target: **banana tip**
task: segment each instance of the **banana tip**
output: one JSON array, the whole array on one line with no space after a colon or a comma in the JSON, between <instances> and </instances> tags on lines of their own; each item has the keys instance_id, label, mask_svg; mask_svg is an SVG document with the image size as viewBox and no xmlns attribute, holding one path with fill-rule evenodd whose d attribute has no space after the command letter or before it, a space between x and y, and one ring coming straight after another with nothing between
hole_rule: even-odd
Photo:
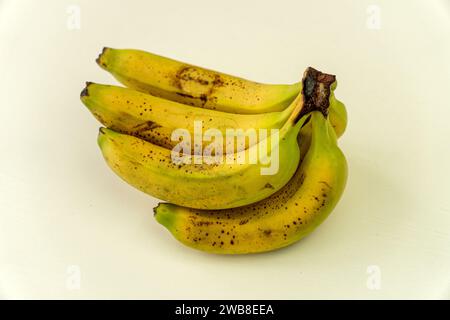
<instances>
[{"instance_id":1,"label":"banana tip","mask_svg":"<svg viewBox=\"0 0 450 320\"><path fill-rule=\"evenodd\" d=\"M88 87L93 83L91 82L86 82L86 84L85 88L81 91L80 95L80 99L81 98L89 96L89 92Z\"/></svg>"},{"instance_id":2,"label":"banana tip","mask_svg":"<svg viewBox=\"0 0 450 320\"><path fill-rule=\"evenodd\" d=\"M153 208L153 215L156 219L157 211L157 210L161 204L160 202L156 207Z\"/></svg>"},{"instance_id":3,"label":"banana tip","mask_svg":"<svg viewBox=\"0 0 450 320\"><path fill-rule=\"evenodd\" d=\"M171 204L169 203L160 203L155 207L153 208L154 216L158 223L159 223L165 227L170 230L174 222L174 213L170 208Z\"/></svg>"},{"instance_id":4,"label":"banana tip","mask_svg":"<svg viewBox=\"0 0 450 320\"><path fill-rule=\"evenodd\" d=\"M99 55L96 60L97 64L101 66L101 67L105 67L106 69L107 65L106 62L102 59L108 50L110 50L110 48L108 47L103 47L102 51Z\"/></svg>"},{"instance_id":5,"label":"banana tip","mask_svg":"<svg viewBox=\"0 0 450 320\"><path fill-rule=\"evenodd\" d=\"M99 129L97 140L97 143L101 150L102 149L103 149L106 139L107 141L106 134L106 128L102 127Z\"/></svg>"}]
</instances>

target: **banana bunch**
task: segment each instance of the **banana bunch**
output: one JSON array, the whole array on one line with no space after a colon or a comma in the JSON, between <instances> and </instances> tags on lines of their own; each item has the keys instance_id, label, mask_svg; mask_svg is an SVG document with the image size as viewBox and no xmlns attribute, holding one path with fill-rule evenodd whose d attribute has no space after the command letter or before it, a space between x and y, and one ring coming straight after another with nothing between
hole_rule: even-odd
<instances>
[{"instance_id":1,"label":"banana bunch","mask_svg":"<svg viewBox=\"0 0 450 320\"><path fill-rule=\"evenodd\" d=\"M81 101L102 125L98 135L98 144L106 162L113 171L126 182L145 193L165 201L153 209L157 221L168 229L177 240L190 247L212 253L225 254L255 253L278 249L297 241L309 233L325 219L339 200L345 187L347 172L346 159L337 144L337 138L344 133L347 123L346 107L333 95L337 85L335 77L310 68L305 71L302 80L292 85L276 85L262 84L184 63L142 51L104 48L96 62L126 87L88 83L81 93Z\"/></svg>"}]
</instances>

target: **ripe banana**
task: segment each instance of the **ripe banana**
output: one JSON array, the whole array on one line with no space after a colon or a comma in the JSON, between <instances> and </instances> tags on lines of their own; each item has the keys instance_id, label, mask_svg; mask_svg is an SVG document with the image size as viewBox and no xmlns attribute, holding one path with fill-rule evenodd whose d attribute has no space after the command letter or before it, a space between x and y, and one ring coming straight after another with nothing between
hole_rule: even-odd
<instances>
[{"instance_id":1,"label":"ripe banana","mask_svg":"<svg viewBox=\"0 0 450 320\"><path fill-rule=\"evenodd\" d=\"M187 208L168 203L160 203L154 210L156 220L170 231L174 237L187 246L211 253L222 254L242 254L269 251L287 246L299 240L311 232L328 216L339 200L345 187L347 175L347 165L345 157L337 145L336 136L328 120L320 112L312 112L311 117L312 132L311 142L305 157L294 176L286 186L268 198L254 204L239 208L224 210L199 210Z\"/></svg>"},{"instance_id":2,"label":"ripe banana","mask_svg":"<svg viewBox=\"0 0 450 320\"><path fill-rule=\"evenodd\" d=\"M335 80L334 76L323 74L309 67L304 76L305 89L294 101L296 108L281 129L279 134L274 134L245 150L232 154L232 164L228 160L228 156L224 156L221 163L211 165L199 164L175 164L172 160L171 151L129 135L121 134L108 129L102 128L99 133L98 142L106 161L113 171L130 184L144 192L156 197L176 204L198 209L222 209L242 206L256 202L269 196L284 186L296 171L300 158L300 152L297 141L297 136L310 111L319 110L326 114L329 103L330 86ZM261 175L266 163L273 164L273 159L278 160L274 174ZM249 162L250 156L264 149L268 151L256 165ZM206 159L202 160L207 163L215 163L214 159ZM244 159L246 163L236 163L236 159Z\"/></svg>"},{"instance_id":3,"label":"ripe banana","mask_svg":"<svg viewBox=\"0 0 450 320\"><path fill-rule=\"evenodd\" d=\"M104 48L102 52L96 61L101 67L109 72L121 83L131 88L175 101L194 106L234 113L242 113L249 114L281 111L287 107L301 91L302 82L291 85L271 85L258 83L184 63L150 53L138 50Z\"/></svg>"},{"instance_id":4,"label":"ripe banana","mask_svg":"<svg viewBox=\"0 0 450 320\"><path fill-rule=\"evenodd\" d=\"M108 85L102 85L88 82L81 94L81 100L95 117L105 126L118 132L135 136L167 148L172 149L177 145L179 141L172 141L171 136L173 130L180 128L188 130L191 136L195 135L196 124L204 132L210 129L219 130L224 137L231 128L245 138L244 134L250 129L254 130L265 129L280 129L296 107L296 103L292 103L284 111L261 114L235 114L189 106L126 88ZM244 143L239 144L236 138L232 152L244 150L252 144L247 138ZM210 142L204 141L203 148ZM225 144L222 153L226 152ZM257 143L257 139L252 143Z\"/></svg>"}]
</instances>

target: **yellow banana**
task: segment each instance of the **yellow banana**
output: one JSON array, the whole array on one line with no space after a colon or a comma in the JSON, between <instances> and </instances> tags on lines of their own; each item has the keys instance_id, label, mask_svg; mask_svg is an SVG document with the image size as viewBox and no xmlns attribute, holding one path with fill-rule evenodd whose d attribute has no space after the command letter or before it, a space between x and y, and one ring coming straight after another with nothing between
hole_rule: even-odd
<instances>
[{"instance_id":1,"label":"yellow banana","mask_svg":"<svg viewBox=\"0 0 450 320\"><path fill-rule=\"evenodd\" d=\"M200 210L187 208L168 203L160 203L154 210L156 220L168 229L177 240L190 247L211 253L222 254L241 254L263 252L277 249L291 244L299 240L311 232L328 216L339 200L345 187L347 175L347 165L345 157L337 145L336 136L328 120L320 112L313 112L311 116L312 133L311 142L306 155L294 176L289 183L276 193L266 199L254 204L239 208L224 210Z\"/></svg>"},{"instance_id":2,"label":"yellow banana","mask_svg":"<svg viewBox=\"0 0 450 320\"><path fill-rule=\"evenodd\" d=\"M102 85L88 82L81 94L81 100L95 117L105 126L119 132L135 136L156 144L172 149L177 145L179 141L172 141L171 137L172 131L178 128L187 129L193 137L197 126L204 132L210 129L218 130L225 136L230 129L234 129L245 138L244 134L249 130L270 129L280 129L296 107L296 103L292 103L284 111L261 114L235 114L189 106L126 88L108 85ZM238 140L234 142L235 147L232 152L240 151L257 142L244 139L244 143L238 144ZM222 152L226 152L225 144ZM210 142L205 141L204 146Z\"/></svg>"},{"instance_id":3,"label":"yellow banana","mask_svg":"<svg viewBox=\"0 0 450 320\"><path fill-rule=\"evenodd\" d=\"M278 139L277 132L246 150L233 154L231 164L228 156L223 156L222 161L215 163L217 158L213 159L203 157L203 162L211 163L215 165L174 163L171 151L135 137L118 133L111 130L102 128L99 135L98 142L105 159L111 168L128 183L153 196L177 204L193 208L210 209L222 209L243 206L263 199L277 191L287 183L296 170L300 159L300 153L297 141L298 134L307 114L314 109L326 113L329 104L330 86L335 80L334 76L323 74L310 68L305 72L304 79L305 87L302 93L295 100L296 108L281 129ZM275 171L268 174L262 174L267 163L276 164ZM255 154L259 154L259 162L255 165L248 160ZM244 163L236 163L236 159L245 159ZM265 148L268 153L261 153Z\"/></svg>"},{"instance_id":4,"label":"yellow banana","mask_svg":"<svg viewBox=\"0 0 450 320\"><path fill-rule=\"evenodd\" d=\"M288 106L301 91L302 82L291 85L271 85L258 83L181 62L150 53L138 50L104 48L97 61L100 66L111 73L118 81L131 88L185 104L233 113L263 113L281 111Z\"/></svg>"}]
</instances>

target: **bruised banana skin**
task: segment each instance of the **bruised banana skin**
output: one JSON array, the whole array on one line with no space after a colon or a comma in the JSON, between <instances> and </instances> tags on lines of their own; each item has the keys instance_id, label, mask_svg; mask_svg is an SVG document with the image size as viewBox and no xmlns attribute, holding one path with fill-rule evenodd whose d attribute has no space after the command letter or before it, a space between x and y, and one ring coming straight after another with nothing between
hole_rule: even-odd
<instances>
[{"instance_id":1,"label":"bruised banana skin","mask_svg":"<svg viewBox=\"0 0 450 320\"><path fill-rule=\"evenodd\" d=\"M192 106L240 114L253 114L282 111L292 103L293 99L302 91L302 82L289 85L262 84L200 67L188 64L143 51L135 50L105 48L96 61L102 68L109 72L120 82L126 86L149 94ZM344 133L347 123L347 112L344 104L336 99L333 92L330 99L329 118L339 138ZM331 86L333 91L337 88L337 82ZM153 134L149 132L148 139L152 140Z\"/></svg>"},{"instance_id":2,"label":"bruised banana skin","mask_svg":"<svg viewBox=\"0 0 450 320\"><path fill-rule=\"evenodd\" d=\"M235 114L189 106L143 93L132 89L109 85L104 85L88 82L80 95L80 99L89 110L104 126L119 132L135 136L170 149L174 148L179 142L171 139L172 131L176 129L181 128L189 131L191 137L195 136L195 121L201 122L201 129L203 133L210 129L219 130L224 137L229 129L240 130L244 133L248 130L271 129L280 129L296 107L294 101L284 111L261 114ZM248 140L245 144L238 144L236 140L234 144L233 152L241 151L252 145ZM205 139L203 147L209 144ZM226 153L226 144L222 152ZM192 152L195 145L192 145Z\"/></svg>"},{"instance_id":3,"label":"bruised banana skin","mask_svg":"<svg viewBox=\"0 0 450 320\"><path fill-rule=\"evenodd\" d=\"M175 238L185 245L205 252L219 254L245 254L263 252L274 250L293 244L313 231L331 212L339 200L345 187L347 176L347 165L345 157L337 145L336 136L328 120L319 112L313 112L311 116L312 132L310 146L296 173L287 185L268 198L254 204L239 208L224 210L199 210L183 207L168 203L160 203L154 210L154 215L157 221L169 230Z\"/></svg>"},{"instance_id":4,"label":"bruised banana skin","mask_svg":"<svg viewBox=\"0 0 450 320\"><path fill-rule=\"evenodd\" d=\"M275 85L263 84L188 64L140 50L104 48L97 60L99 66L111 73L117 80L128 87L144 92L171 100L198 107L234 113L241 113L248 114L274 112L284 110L301 91L302 82L289 85Z\"/></svg>"}]
</instances>

